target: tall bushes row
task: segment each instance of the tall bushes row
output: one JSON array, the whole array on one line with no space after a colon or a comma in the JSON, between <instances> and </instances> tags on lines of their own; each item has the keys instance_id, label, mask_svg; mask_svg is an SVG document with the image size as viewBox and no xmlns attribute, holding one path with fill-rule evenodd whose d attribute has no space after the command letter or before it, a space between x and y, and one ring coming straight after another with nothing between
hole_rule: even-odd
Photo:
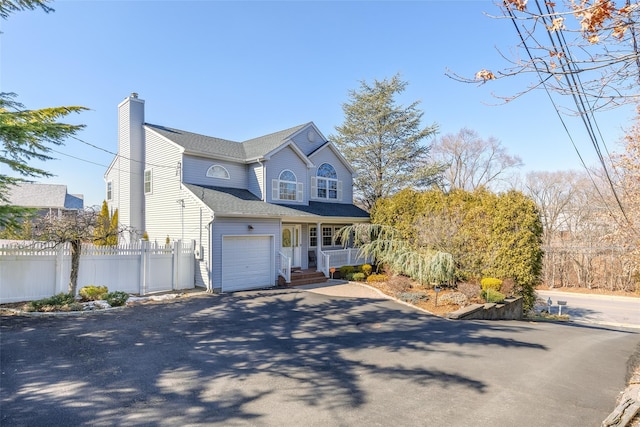
<instances>
[{"instance_id":1,"label":"tall bushes row","mask_svg":"<svg viewBox=\"0 0 640 427\"><path fill-rule=\"evenodd\" d=\"M469 191L457 190L447 193L435 190L422 192L411 190L403 190L392 197L379 200L372 211L372 223L393 226L412 246L426 250L434 250L451 254L456 264L456 280L461 281L479 281L483 276L514 280L516 294L523 296L526 307L532 307L534 302L534 287L539 283L542 269L542 226L536 205L531 199L516 191L497 194L484 190Z\"/></svg>"}]
</instances>

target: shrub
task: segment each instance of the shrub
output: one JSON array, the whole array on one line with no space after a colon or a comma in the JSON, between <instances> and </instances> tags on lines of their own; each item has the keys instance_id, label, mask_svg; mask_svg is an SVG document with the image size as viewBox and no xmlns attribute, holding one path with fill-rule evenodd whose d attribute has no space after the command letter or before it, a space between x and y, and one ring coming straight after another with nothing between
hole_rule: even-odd
<instances>
[{"instance_id":1,"label":"shrub","mask_svg":"<svg viewBox=\"0 0 640 427\"><path fill-rule=\"evenodd\" d=\"M101 300L105 299L105 296L108 292L108 288L105 286L98 286L91 285L83 287L79 290L79 294L83 301L92 301Z\"/></svg>"},{"instance_id":2,"label":"shrub","mask_svg":"<svg viewBox=\"0 0 640 427\"><path fill-rule=\"evenodd\" d=\"M61 293L51 297L29 302L26 308L27 311L31 311L46 312L58 310L61 311L69 311L73 309L78 305L73 294L65 293Z\"/></svg>"},{"instance_id":3,"label":"shrub","mask_svg":"<svg viewBox=\"0 0 640 427\"><path fill-rule=\"evenodd\" d=\"M502 280L496 278L486 277L481 280L481 286L483 291L487 291L489 289L496 290L494 291L499 291L501 287L502 283Z\"/></svg>"},{"instance_id":4,"label":"shrub","mask_svg":"<svg viewBox=\"0 0 640 427\"><path fill-rule=\"evenodd\" d=\"M361 272L357 273L354 273L352 276L352 280L357 281L364 281L365 279L365 274Z\"/></svg>"},{"instance_id":5,"label":"shrub","mask_svg":"<svg viewBox=\"0 0 640 427\"><path fill-rule=\"evenodd\" d=\"M460 293L464 294L467 300L471 300L480 296L481 291L481 287L476 284L465 282L466 283L461 283L457 285L457 289Z\"/></svg>"},{"instance_id":6,"label":"shrub","mask_svg":"<svg viewBox=\"0 0 640 427\"><path fill-rule=\"evenodd\" d=\"M400 275L393 275L388 277L387 286L395 293L408 291L411 287L411 281L408 277Z\"/></svg>"},{"instance_id":7,"label":"shrub","mask_svg":"<svg viewBox=\"0 0 640 427\"><path fill-rule=\"evenodd\" d=\"M129 294L125 292L121 291L115 291L105 294L104 298L110 306L114 307L123 306L129 298Z\"/></svg>"},{"instance_id":8,"label":"shrub","mask_svg":"<svg viewBox=\"0 0 640 427\"><path fill-rule=\"evenodd\" d=\"M401 292L396 295L399 300L412 304L416 304L421 301L427 301L429 298L429 296L423 293L419 292Z\"/></svg>"},{"instance_id":9,"label":"shrub","mask_svg":"<svg viewBox=\"0 0 640 427\"><path fill-rule=\"evenodd\" d=\"M355 267L351 266L343 266L339 268L340 276L349 280L348 277L349 275L354 273L355 271Z\"/></svg>"},{"instance_id":10,"label":"shrub","mask_svg":"<svg viewBox=\"0 0 640 427\"><path fill-rule=\"evenodd\" d=\"M370 283L375 282L384 282L388 280L388 277L384 274L373 274L368 276L366 281Z\"/></svg>"},{"instance_id":11,"label":"shrub","mask_svg":"<svg viewBox=\"0 0 640 427\"><path fill-rule=\"evenodd\" d=\"M444 294L438 297L438 302L447 305L458 305L463 306L468 303L468 298L461 292L454 292L450 293Z\"/></svg>"},{"instance_id":12,"label":"shrub","mask_svg":"<svg viewBox=\"0 0 640 427\"><path fill-rule=\"evenodd\" d=\"M500 303L504 301L505 297L505 295L496 290L490 288L486 290L483 290L481 295L485 300L488 303Z\"/></svg>"},{"instance_id":13,"label":"shrub","mask_svg":"<svg viewBox=\"0 0 640 427\"><path fill-rule=\"evenodd\" d=\"M371 275L373 268L370 264L363 264L361 267L361 271L367 276Z\"/></svg>"}]
</instances>

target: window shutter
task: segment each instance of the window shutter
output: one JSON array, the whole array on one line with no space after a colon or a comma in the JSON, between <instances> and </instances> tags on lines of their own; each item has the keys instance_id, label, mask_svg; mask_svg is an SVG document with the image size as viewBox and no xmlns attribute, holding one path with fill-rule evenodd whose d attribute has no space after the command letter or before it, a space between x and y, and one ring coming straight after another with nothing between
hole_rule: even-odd
<instances>
[{"instance_id":1,"label":"window shutter","mask_svg":"<svg viewBox=\"0 0 640 427\"><path fill-rule=\"evenodd\" d=\"M279 200L279 180L277 179L273 179L272 182L272 200Z\"/></svg>"},{"instance_id":2,"label":"window shutter","mask_svg":"<svg viewBox=\"0 0 640 427\"><path fill-rule=\"evenodd\" d=\"M317 177L313 176L311 178L311 191L310 198L317 198Z\"/></svg>"},{"instance_id":3,"label":"window shutter","mask_svg":"<svg viewBox=\"0 0 640 427\"><path fill-rule=\"evenodd\" d=\"M337 184L337 199L338 201L342 201L343 195L343 183L342 181L338 181Z\"/></svg>"},{"instance_id":4,"label":"window shutter","mask_svg":"<svg viewBox=\"0 0 640 427\"><path fill-rule=\"evenodd\" d=\"M303 192L303 183L299 182L297 184L297 196L296 201L301 202L302 202L304 197Z\"/></svg>"}]
</instances>

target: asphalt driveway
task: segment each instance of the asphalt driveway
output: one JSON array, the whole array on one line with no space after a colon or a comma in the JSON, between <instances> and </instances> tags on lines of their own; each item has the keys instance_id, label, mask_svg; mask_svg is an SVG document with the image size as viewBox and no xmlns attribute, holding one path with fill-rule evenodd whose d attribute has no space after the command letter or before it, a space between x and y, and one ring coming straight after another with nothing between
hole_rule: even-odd
<instances>
[{"instance_id":1,"label":"asphalt driveway","mask_svg":"<svg viewBox=\"0 0 640 427\"><path fill-rule=\"evenodd\" d=\"M454 322L434 317L389 300L339 297L298 290L272 290L220 295L201 295L160 304L149 304L97 315L74 317L2 317L0 341L0 424L10 426L90 425L99 426L206 426L215 425L296 426L535 426L539 425L598 426L614 407L616 399L625 386L626 362L640 341L640 336L630 331L567 324L512 322Z\"/></svg>"}]
</instances>

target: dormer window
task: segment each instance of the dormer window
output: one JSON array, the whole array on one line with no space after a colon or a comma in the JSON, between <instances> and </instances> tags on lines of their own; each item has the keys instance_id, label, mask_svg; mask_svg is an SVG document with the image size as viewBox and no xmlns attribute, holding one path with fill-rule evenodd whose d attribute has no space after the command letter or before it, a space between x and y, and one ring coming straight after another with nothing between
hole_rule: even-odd
<instances>
[{"instance_id":1,"label":"dormer window","mask_svg":"<svg viewBox=\"0 0 640 427\"><path fill-rule=\"evenodd\" d=\"M272 183L272 198L275 200L303 201L303 183L297 181L295 173L290 170L283 170L280 174L278 179L274 179Z\"/></svg>"},{"instance_id":2,"label":"dormer window","mask_svg":"<svg viewBox=\"0 0 640 427\"><path fill-rule=\"evenodd\" d=\"M312 177L312 193L317 199L342 200L342 182L338 180L337 174L335 169L330 163L324 163L319 166L316 177Z\"/></svg>"},{"instance_id":3,"label":"dormer window","mask_svg":"<svg viewBox=\"0 0 640 427\"><path fill-rule=\"evenodd\" d=\"M230 179L230 177L229 173L226 168L220 165L213 165L207 170L206 175L207 177L223 179Z\"/></svg>"}]
</instances>

